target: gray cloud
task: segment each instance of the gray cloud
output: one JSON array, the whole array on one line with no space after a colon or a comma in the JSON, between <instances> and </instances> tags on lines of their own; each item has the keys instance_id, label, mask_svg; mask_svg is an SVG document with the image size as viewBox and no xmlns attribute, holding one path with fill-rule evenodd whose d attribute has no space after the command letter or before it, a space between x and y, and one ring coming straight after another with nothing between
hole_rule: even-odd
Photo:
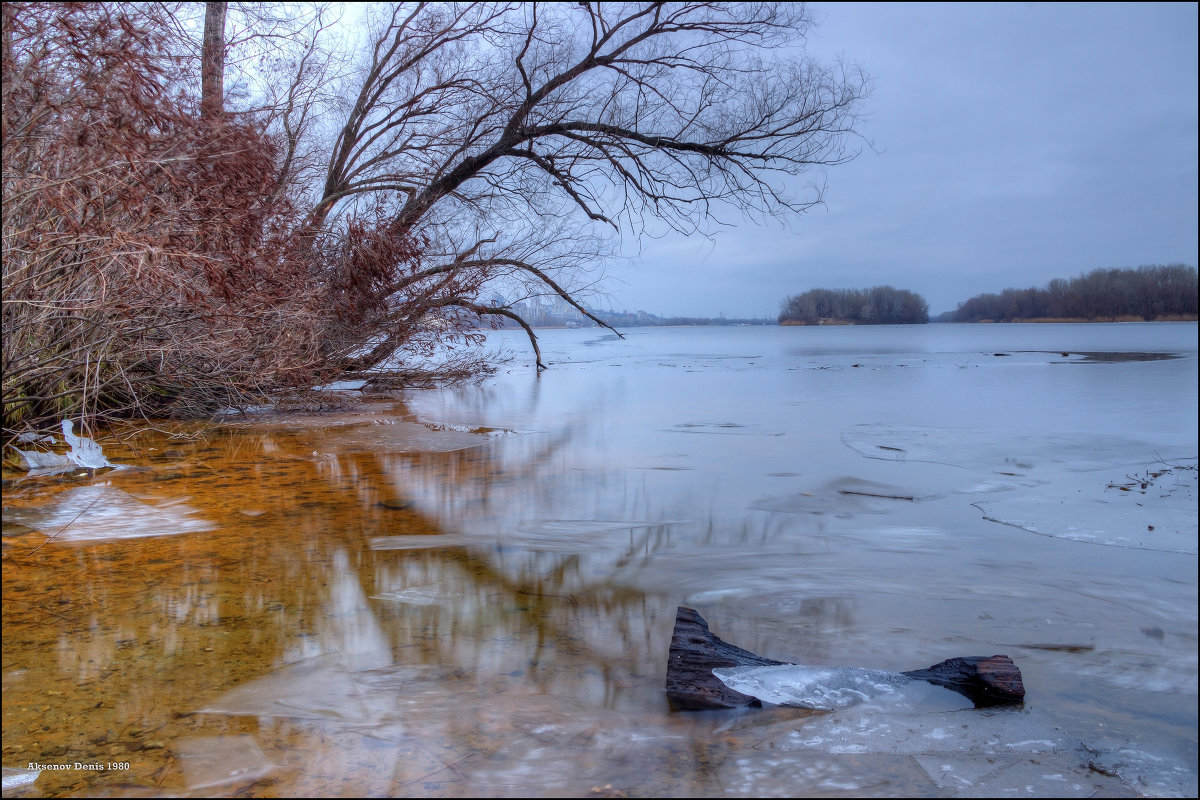
<instances>
[{"instance_id":1,"label":"gray cloud","mask_svg":"<svg viewBox=\"0 0 1200 800\"><path fill-rule=\"evenodd\" d=\"M826 4L815 8L822 23L808 42L808 52L826 60L840 54L861 64L877 81L861 131L875 145L851 164L829 170L826 205L790 222L725 228L711 241L670 236L642 243L639 253L613 268L612 304L664 313L740 316L775 315L782 297L817 287L861 287L886 283L922 293L936 314L980 292L1029 286L1103 267L1175 262L1197 264L1197 8L1196 4L918 5Z\"/></svg>"}]
</instances>

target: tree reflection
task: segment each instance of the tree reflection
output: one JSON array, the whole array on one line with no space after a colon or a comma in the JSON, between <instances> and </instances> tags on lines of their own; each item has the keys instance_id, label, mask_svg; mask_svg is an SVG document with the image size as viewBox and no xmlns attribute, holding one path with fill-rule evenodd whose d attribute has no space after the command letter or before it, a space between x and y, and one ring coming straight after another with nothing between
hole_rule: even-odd
<instances>
[{"instance_id":1,"label":"tree reflection","mask_svg":"<svg viewBox=\"0 0 1200 800\"><path fill-rule=\"evenodd\" d=\"M340 704L388 702L421 687L427 738L450 753L435 765L482 753L457 770L486 782L502 757L534 758L534 746L485 740L498 721L472 709L483 701L511 716L537 696L575 699L589 710L567 736L576 740L558 754L581 753L599 737L597 726L665 710L660 681L678 595L648 589L663 564L691 559L706 549L772 541L780 532L768 519L724 532L711 503L693 493L663 491L643 474L617 468L579 468L582 453L602 448L601 433L579 422L549 432L485 439L474 447L445 452L412 452L346 448L347 431L374 423L326 419L311 427L227 429L173 448L179 457L149 461L150 470L109 473L94 480L156 505L186 501L213 530L128 540L52 546L4 560L5 669L28 676L5 686L5 751L30 760L45 751L76 759L135 752L130 780L151 783L173 768L155 745L176 736L251 731L247 716L192 715L215 698L288 665L336 653L336 676L307 683L284 671L282 695L293 709L317 702L313 715ZM372 689L372 670L423 666L435 671L416 683ZM419 549L370 549L380 537L422 537ZM848 608L819 603L798 613L847 622ZM41 785L47 795L79 789L57 774ZM32 491L24 499L35 522L39 502L51 508L55 497ZM394 766L395 782L377 789L390 792L415 776ZM600 751L638 760L607 738ZM699 755L671 756L679 774ZM163 449L166 443L145 435L137 445ZM32 736L49 719L54 731Z\"/></svg>"}]
</instances>

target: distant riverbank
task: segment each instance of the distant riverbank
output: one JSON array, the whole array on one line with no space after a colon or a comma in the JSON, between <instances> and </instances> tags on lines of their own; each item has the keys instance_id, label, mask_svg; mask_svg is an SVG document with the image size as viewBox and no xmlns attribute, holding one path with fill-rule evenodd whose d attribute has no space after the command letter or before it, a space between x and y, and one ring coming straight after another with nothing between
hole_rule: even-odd
<instances>
[{"instance_id":1,"label":"distant riverbank","mask_svg":"<svg viewBox=\"0 0 1200 800\"><path fill-rule=\"evenodd\" d=\"M975 320L967 324L986 323L994 323L998 324L1011 323L1110 323L1133 322L1195 322L1199 320L1196 314L1176 314L1172 315L1160 315L1150 319L1135 315L1121 315L1113 317L1092 318L1066 317L1051 317L1017 318L1000 320L994 319L985 319ZM938 319L932 322L942 322L947 321Z\"/></svg>"},{"instance_id":2,"label":"distant riverbank","mask_svg":"<svg viewBox=\"0 0 1200 800\"><path fill-rule=\"evenodd\" d=\"M1104 318L1046 317L1004 319L1006 320L986 319L975 320L967 324L1050 323L1110 323L1133 322L1199 322L1197 315L1178 314L1176 315L1161 315L1150 320L1134 315L1126 315ZM867 325L877 324L853 320L831 319L823 319L816 322L809 322L794 320L785 320L777 323L782 326ZM949 322L946 320L935 318L929 322L933 324Z\"/></svg>"}]
</instances>

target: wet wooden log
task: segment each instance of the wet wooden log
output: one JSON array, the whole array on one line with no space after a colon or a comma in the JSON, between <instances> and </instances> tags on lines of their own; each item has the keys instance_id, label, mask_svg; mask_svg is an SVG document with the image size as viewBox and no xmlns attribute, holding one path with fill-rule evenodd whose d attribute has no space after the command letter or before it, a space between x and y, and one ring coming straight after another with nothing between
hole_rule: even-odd
<instances>
[{"instance_id":1,"label":"wet wooden log","mask_svg":"<svg viewBox=\"0 0 1200 800\"><path fill-rule=\"evenodd\" d=\"M787 663L761 657L725 642L711 633L707 623L694 609L679 606L670 646L666 679L666 693L673 707L683 710L691 710L761 706L759 699L730 689L712 673L713 668L741 666L775 666Z\"/></svg>"},{"instance_id":2,"label":"wet wooden log","mask_svg":"<svg viewBox=\"0 0 1200 800\"><path fill-rule=\"evenodd\" d=\"M679 606L669 651L665 688L671 707L680 710L720 709L762 705L758 699L729 688L712 673L713 668L743 666L779 666L791 663L765 658L725 642L710 632L707 622L693 609ZM977 708L1023 702L1024 692L1020 671L1007 655L995 655L988 657L963 657L953 658L925 669L906 672L902 674L951 689L970 698Z\"/></svg>"},{"instance_id":3,"label":"wet wooden log","mask_svg":"<svg viewBox=\"0 0 1200 800\"><path fill-rule=\"evenodd\" d=\"M989 657L960 657L949 659L926 669L902 672L904 675L951 689L971 699L977 708L1022 702L1025 694L1020 670L1007 655L994 655Z\"/></svg>"}]
</instances>

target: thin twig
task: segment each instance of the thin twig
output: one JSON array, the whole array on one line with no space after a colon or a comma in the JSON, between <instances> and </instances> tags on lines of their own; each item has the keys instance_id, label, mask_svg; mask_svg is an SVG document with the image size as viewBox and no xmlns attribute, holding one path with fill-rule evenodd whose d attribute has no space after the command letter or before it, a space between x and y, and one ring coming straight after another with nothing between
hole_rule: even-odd
<instances>
[{"instance_id":1,"label":"thin twig","mask_svg":"<svg viewBox=\"0 0 1200 800\"><path fill-rule=\"evenodd\" d=\"M46 539L45 541L29 552L25 557L31 556L64 531L71 525L81 516L92 508L101 498L98 497L83 509L57 531Z\"/></svg>"}]
</instances>

